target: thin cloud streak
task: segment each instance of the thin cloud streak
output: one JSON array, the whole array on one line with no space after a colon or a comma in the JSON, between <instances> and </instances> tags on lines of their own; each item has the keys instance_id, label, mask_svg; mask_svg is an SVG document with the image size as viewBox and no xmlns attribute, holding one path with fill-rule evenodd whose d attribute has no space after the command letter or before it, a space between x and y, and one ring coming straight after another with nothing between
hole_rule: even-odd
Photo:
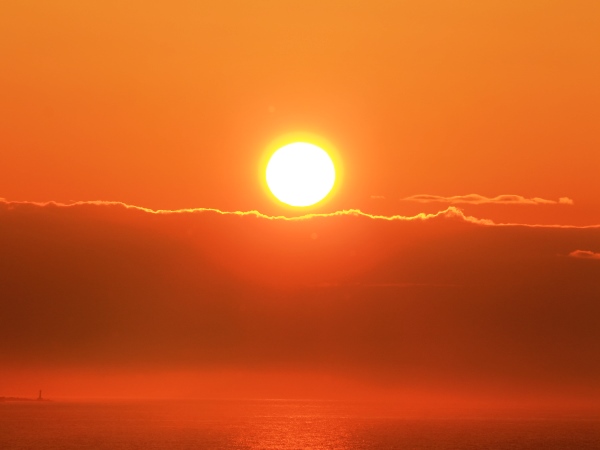
<instances>
[{"instance_id":1,"label":"thin cloud streak","mask_svg":"<svg viewBox=\"0 0 600 450\"><path fill-rule=\"evenodd\" d=\"M356 286L363 287L386 288L399 288L422 287L460 287L462 286L457 284L443 283L422 283L400 282L382 282L380 283L363 283Z\"/></svg>"},{"instance_id":2,"label":"thin cloud streak","mask_svg":"<svg viewBox=\"0 0 600 450\"><path fill-rule=\"evenodd\" d=\"M448 197L433 195L421 194L403 198L402 201L409 201L423 203L438 203L461 204L473 204L477 205L484 204L510 204L533 205L544 205L557 204L570 205L574 204L573 200L567 197L562 197L557 201L540 198L536 197L528 198L518 195L501 195L494 197L487 197L477 194L471 194L459 196L452 196Z\"/></svg>"},{"instance_id":3,"label":"thin cloud streak","mask_svg":"<svg viewBox=\"0 0 600 450\"><path fill-rule=\"evenodd\" d=\"M485 226L508 227L550 228L573 229L600 228L600 224L581 226L572 225L505 223L497 223L491 220L465 215L461 209L450 205L445 209L436 213L420 213L413 216L395 215L390 216L369 214L357 209L342 210L329 213L312 213L293 217L281 216L271 216L255 210L245 211L224 211L213 208L189 208L173 210L160 209L156 210L115 201L103 201L99 200L89 201L79 201L71 203L62 203L53 201L45 202L11 201L0 200L0 205L6 205L6 209L10 210L20 205L23 206L72 208L80 206L99 206L120 207L131 210L135 210L151 214L161 215L182 214L214 213L219 215L252 216L262 219L288 221L301 221L316 218L347 216L362 217L375 220L394 221L422 221L440 218L458 219L473 224Z\"/></svg>"},{"instance_id":4,"label":"thin cloud streak","mask_svg":"<svg viewBox=\"0 0 600 450\"><path fill-rule=\"evenodd\" d=\"M158 215L194 213L215 213L221 215L250 216L270 220L299 221L313 218L343 216L356 216L379 220L395 221L396 220L406 221L419 220L425 220L437 217L457 217L466 218L460 209L453 207L449 207L445 210L434 213L422 213L412 216L394 215L390 216L376 215L369 214L356 209L341 210L329 213L312 213L293 217L281 216L272 216L261 213L257 210L243 211L225 211L214 208L188 208L173 210L158 209L157 210L115 201L80 201L69 203L62 203L53 201L45 202L9 201L0 201L8 206L9 210L11 206L22 205L27 205L41 207L52 207L71 208L79 206L116 206ZM480 219L472 218L468 218L478 221Z\"/></svg>"},{"instance_id":5,"label":"thin cloud streak","mask_svg":"<svg viewBox=\"0 0 600 450\"><path fill-rule=\"evenodd\" d=\"M426 283L404 282L384 282L362 283L350 283L328 282L320 282L309 286L319 288L362 288L360 287L369 288L400 288L423 287L459 287L462 286L457 284L437 283Z\"/></svg>"},{"instance_id":6,"label":"thin cloud streak","mask_svg":"<svg viewBox=\"0 0 600 450\"><path fill-rule=\"evenodd\" d=\"M584 259L591 259L600 260L600 253L595 252L586 250L576 250L569 253L569 257Z\"/></svg>"}]
</instances>

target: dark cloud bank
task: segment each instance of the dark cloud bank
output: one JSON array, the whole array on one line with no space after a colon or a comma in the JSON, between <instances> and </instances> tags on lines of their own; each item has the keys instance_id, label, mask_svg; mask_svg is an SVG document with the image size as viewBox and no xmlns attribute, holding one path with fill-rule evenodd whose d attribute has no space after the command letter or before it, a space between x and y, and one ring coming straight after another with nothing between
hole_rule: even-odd
<instances>
[{"instance_id":1,"label":"dark cloud bank","mask_svg":"<svg viewBox=\"0 0 600 450\"><path fill-rule=\"evenodd\" d=\"M72 207L1 204L0 209L0 303L3 321L0 331L0 364L8 371L69 369L159 370L320 371L390 389L419 383L439 388L484 386L495 392L540 392L596 400L600 398L600 264L596 259L568 257L576 249L600 250L600 229L507 227L474 224L456 215L443 215L425 220L387 221L349 215L314 218L292 222L204 212L159 215L115 205L81 205Z\"/></svg>"}]
</instances>

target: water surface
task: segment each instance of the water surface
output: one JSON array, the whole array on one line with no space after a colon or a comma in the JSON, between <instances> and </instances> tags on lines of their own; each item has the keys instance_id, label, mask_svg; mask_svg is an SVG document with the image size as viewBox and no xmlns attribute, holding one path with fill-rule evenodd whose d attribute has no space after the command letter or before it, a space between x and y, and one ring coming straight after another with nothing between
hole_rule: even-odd
<instances>
[{"instance_id":1,"label":"water surface","mask_svg":"<svg viewBox=\"0 0 600 450\"><path fill-rule=\"evenodd\" d=\"M0 402L0 448L7 449L179 449L484 449L600 449L600 417L548 417L540 416L520 417L460 416L418 417L399 408L381 408L376 405L344 402L281 400L239 401L119 401L87 402Z\"/></svg>"}]
</instances>

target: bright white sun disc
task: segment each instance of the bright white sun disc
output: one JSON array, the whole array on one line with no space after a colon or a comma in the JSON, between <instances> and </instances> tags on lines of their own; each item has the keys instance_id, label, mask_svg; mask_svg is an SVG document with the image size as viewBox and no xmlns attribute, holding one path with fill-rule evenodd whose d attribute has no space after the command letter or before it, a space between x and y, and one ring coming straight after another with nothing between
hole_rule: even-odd
<instances>
[{"instance_id":1,"label":"bright white sun disc","mask_svg":"<svg viewBox=\"0 0 600 450\"><path fill-rule=\"evenodd\" d=\"M280 148L271 156L266 169L266 181L270 190L277 199L289 205L299 207L310 206L322 200L333 188L335 181L335 168L333 162L327 152L315 145L302 142L296 142Z\"/></svg>"}]
</instances>

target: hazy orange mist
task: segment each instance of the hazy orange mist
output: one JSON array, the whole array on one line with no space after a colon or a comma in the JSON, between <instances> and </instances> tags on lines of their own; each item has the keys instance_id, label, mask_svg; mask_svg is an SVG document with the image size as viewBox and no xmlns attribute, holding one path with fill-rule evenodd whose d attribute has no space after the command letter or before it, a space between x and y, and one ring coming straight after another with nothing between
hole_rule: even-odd
<instances>
[{"instance_id":1,"label":"hazy orange mist","mask_svg":"<svg viewBox=\"0 0 600 450\"><path fill-rule=\"evenodd\" d=\"M598 398L598 363L595 355L598 333L599 264L592 258L568 257L579 248L597 254L599 227L500 226L465 217L453 208L431 216L378 218L350 211L288 220L251 214L210 211L157 212L119 204L92 202L67 206L54 204L0 203L1 244L0 277L2 310L10 320L0 330L0 360L7 379L26 389L20 378L61 395L127 395L139 396L206 395L208 387L217 395L321 396L408 397L417 403L434 395L440 398L461 398L466 403L502 398L523 399L526 392L535 402L564 404ZM69 392L67 379L75 379L82 374Z\"/></svg>"}]
</instances>

